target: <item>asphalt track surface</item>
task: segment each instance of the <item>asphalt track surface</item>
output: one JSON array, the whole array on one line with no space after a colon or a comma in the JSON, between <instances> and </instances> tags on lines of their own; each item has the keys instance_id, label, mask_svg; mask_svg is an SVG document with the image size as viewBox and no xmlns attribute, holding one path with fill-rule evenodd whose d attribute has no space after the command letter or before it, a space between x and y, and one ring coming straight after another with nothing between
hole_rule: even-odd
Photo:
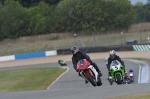
<instances>
[{"instance_id":1,"label":"asphalt track surface","mask_svg":"<svg viewBox=\"0 0 150 99\"><path fill-rule=\"evenodd\" d=\"M74 70L71 63L69 61L68 63L69 71L64 74L61 78L57 80L54 84L50 86L49 90L41 90L31 91L13 92L4 92L0 93L0 99L78 99L76 98L83 99L92 99L90 98L97 99L101 99L110 97L126 95L135 94L146 92L150 91L150 88L146 88L150 85L148 84L136 84L138 83L139 67L137 64L128 60L124 60L127 70L132 69L134 70L135 74L135 81L133 84L125 85L118 85L116 84L112 85L111 86L107 80L108 73L105 65L104 60L96 60L93 62L96 62L101 70L103 75L101 79L102 79L102 81L103 85L98 87L93 87L90 83L86 84L85 85L84 79L83 79L80 77L78 75ZM29 66L13 67L1 68L0 71L11 70L21 69L30 68L50 67L60 66L57 64L52 63L50 64L42 64Z\"/></svg>"}]
</instances>

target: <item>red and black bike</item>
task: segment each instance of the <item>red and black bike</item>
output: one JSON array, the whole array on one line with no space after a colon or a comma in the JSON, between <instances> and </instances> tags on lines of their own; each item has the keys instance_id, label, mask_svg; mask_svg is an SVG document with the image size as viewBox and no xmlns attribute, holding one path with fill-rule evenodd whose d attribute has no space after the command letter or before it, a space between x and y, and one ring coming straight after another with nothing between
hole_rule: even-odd
<instances>
[{"instance_id":1,"label":"red and black bike","mask_svg":"<svg viewBox=\"0 0 150 99\"><path fill-rule=\"evenodd\" d=\"M101 86L102 84L101 79L98 73L94 67L85 59L82 59L78 61L77 66L77 70L84 79L88 81L94 86Z\"/></svg>"}]
</instances>

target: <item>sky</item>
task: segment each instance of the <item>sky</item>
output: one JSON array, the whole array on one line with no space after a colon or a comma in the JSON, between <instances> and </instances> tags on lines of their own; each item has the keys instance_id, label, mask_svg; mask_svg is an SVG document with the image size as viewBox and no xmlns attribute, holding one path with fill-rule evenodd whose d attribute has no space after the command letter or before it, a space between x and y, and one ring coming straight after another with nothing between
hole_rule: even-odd
<instances>
[{"instance_id":1,"label":"sky","mask_svg":"<svg viewBox=\"0 0 150 99\"><path fill-rule=\"evenodd\" d=\"M148 0L130 0L131 2L131 4L135 4L136 2L140 2L138 1L145 3L143 4L147 3Z\"/></svg>"}]
</instances>

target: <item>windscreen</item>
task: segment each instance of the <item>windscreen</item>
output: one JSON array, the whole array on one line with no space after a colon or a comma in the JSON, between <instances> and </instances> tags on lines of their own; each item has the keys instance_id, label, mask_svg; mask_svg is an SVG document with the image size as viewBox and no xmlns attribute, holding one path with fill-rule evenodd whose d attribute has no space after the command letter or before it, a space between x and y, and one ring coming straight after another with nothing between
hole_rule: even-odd
<instances>
[{"instance_id":1,"label":"windscreen","mask_svg":"<svg viewBox=\"0 0 150 99\"><path fill-rule=\"evenodd\" d=\"M111 66L115 66L120 64L119 63L117 60L113 60L111 64Z\"/></svg>"},{"instance_id":2,"label":"windscreen","mask_svg":"<svg viewBox=\"0 0 150 99\"><path fill-rule=\"evenodd\" d=\"M80 60L79 60L77 64L81 66L83 66L84 62L84 60L82 59Z\"/></svg>"}]
</instances>

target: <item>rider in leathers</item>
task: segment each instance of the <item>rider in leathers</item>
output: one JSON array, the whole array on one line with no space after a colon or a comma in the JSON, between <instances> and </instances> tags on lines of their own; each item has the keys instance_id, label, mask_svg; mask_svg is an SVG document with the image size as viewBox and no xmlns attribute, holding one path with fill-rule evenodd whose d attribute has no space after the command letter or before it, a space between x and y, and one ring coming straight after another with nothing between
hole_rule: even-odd
<instances>
[{"instance_id":1,"label":"rider in leathers","mask_svg":"<svg viewBox=\"0 0 150 99\"><path fill-rule=\"evenodd\" d=\"M102 77L102 74L98 67L96 63L92 62L92 61L88 55L80 51L79 52L79 48L75 46L74 45L71 49L72 55L73 53L72 60L73 66L76 71L79 72L76 70L77 64L77 62L82 59L87 59L87 61L89 61L92 66L93 64L93 66L97 71L100 77L101 75ZM80 75L79 74L79 76L80 76ZM87 81L86 82L87 84Z\"/></svg>"},{"instance_id":2,"label":"rider in leathers","mask_svg":"<svg viewBox=\"0 0 150 99\"><path fill-rule=\"evenodd\" d=\"M108 72L109 76L111 76L110 69L110 65L113 60L118 60L124 68L125 73L126 73L126 69L124 63L118 55L117 56L114 50L111 50L109 54L110 54L110 57L108 59Z\"/></svg>"}]
</instances>

